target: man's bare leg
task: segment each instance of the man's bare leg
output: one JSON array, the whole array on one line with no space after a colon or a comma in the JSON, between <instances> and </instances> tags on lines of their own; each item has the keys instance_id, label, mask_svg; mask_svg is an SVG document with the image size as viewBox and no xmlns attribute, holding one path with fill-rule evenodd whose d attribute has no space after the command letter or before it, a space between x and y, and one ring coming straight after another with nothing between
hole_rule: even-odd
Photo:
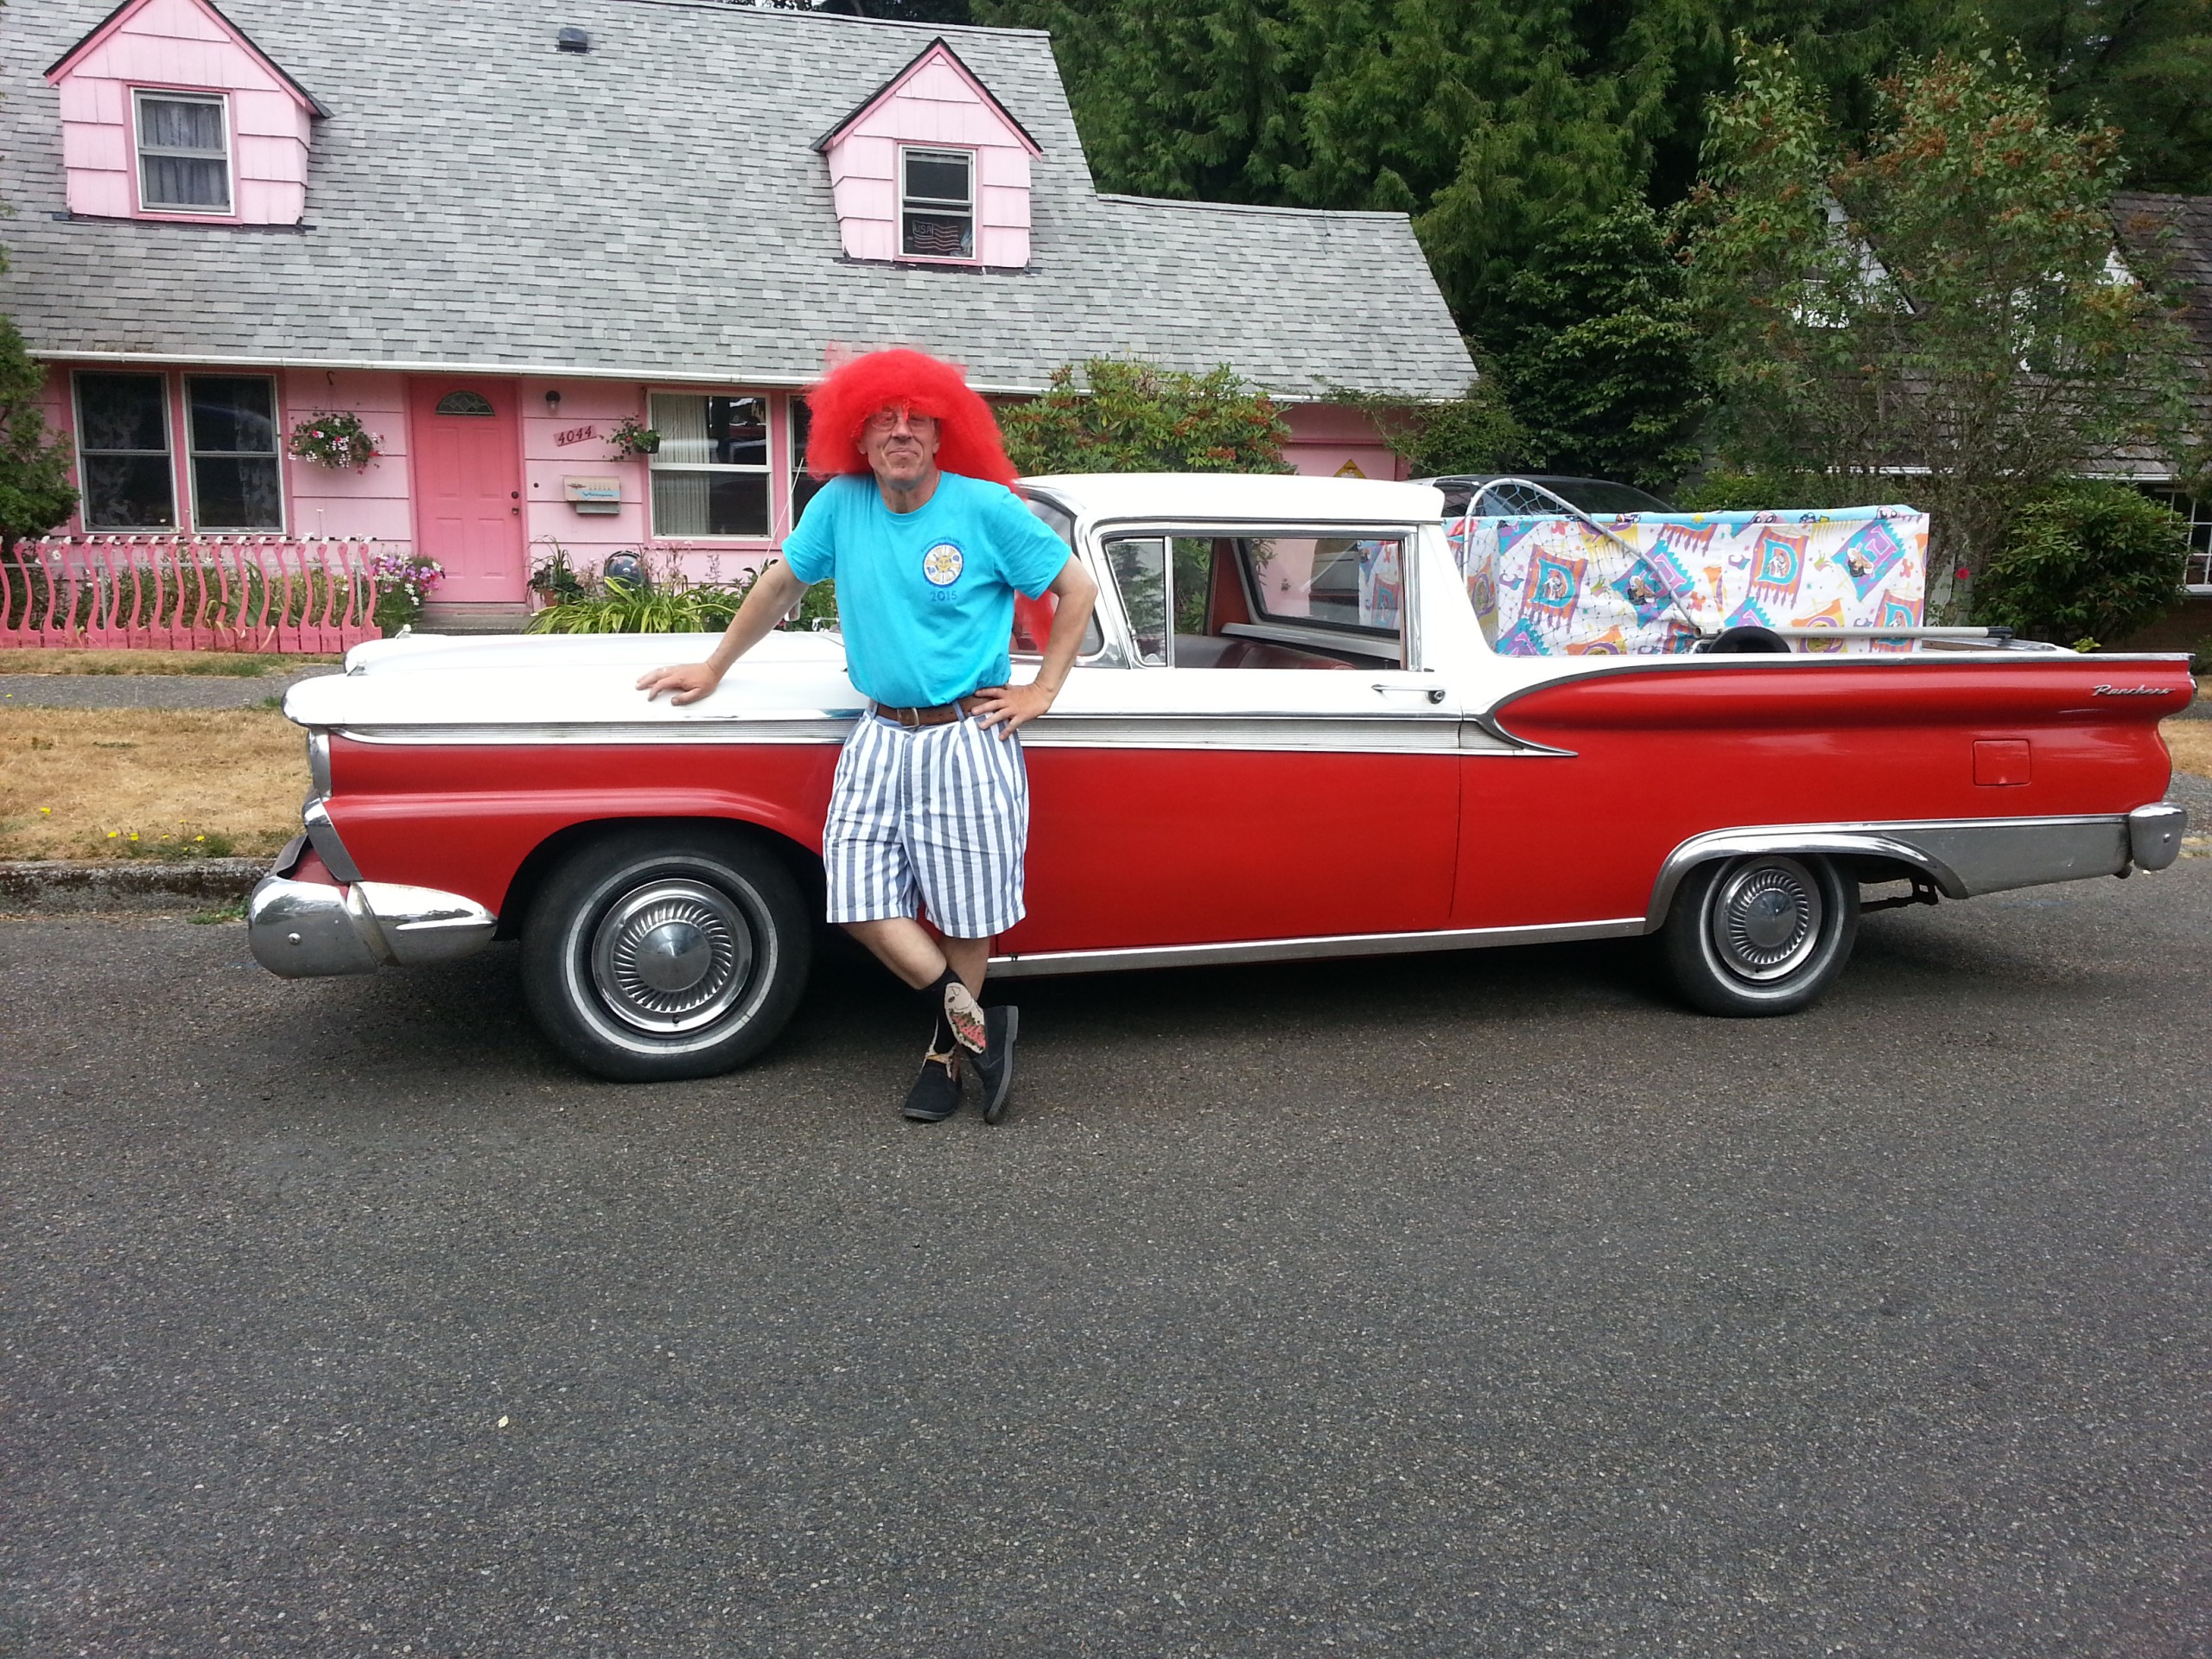
<instances>
[{"instance_id":1,"label":"man's bare leg","mask_svg":"<svg viewBox=\"0 0 2212 1659\"><path fill-rule=\"evenodd\" d=\"M880 920L844 924L845 929L912 989L925 989L950 968L973 995L980 995L987 972L992 938L966 939L937 936L912 918L896 918Z\"/></svg>"}]
</instances>

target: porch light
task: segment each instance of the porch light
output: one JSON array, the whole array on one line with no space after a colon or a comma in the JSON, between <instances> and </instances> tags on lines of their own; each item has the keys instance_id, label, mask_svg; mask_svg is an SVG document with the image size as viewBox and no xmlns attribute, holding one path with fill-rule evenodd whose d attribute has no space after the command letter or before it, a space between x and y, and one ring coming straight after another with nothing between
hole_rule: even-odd
<instances>
[{"instance_id":1,"label":"porch light","mask_svg":"<svg viewBox=\"0 0 2212 1659\"><path fill-rule=\"evenodd\" d=\"M558 389L549 388L543 395L550 416L557 417L559 409L563 397Z\"/></svg>"}]
</instances>

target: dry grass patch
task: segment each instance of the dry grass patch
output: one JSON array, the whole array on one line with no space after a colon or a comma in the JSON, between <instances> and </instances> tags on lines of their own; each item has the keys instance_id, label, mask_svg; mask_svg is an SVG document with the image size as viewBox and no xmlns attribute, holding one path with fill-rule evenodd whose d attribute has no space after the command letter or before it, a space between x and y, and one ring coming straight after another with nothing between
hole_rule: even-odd
<instances>
[{"instance_id":1,"label":"dry grass patch","mask_svg":"<svg viewBox=\"0 0 2212 1659\"><path fill-rule=\"evenodd\" d=\"M90 859L270 855L298 831L300 804L308 787L303 733L276 712L256 709L188 711L9 709L0 712L0 857Z\"/></svg>"},{"instance_id":2,"label":"dry grass patch","mask_svg":"<svg viewBox=\"0 0 2212 1659\"><path fill-rule=\"evenodd\" d=\"M2168 720L2161 724L2161 734L2167 744L2177 769L2206 778L2212 778L2212 720L2196 718Z\"/></svg>"},{"instance_id":3,"label":"dry grass patch","mask_svg":"<svg viewBox=\"0 0 2212 1659\"><path fill-rule=\"evenodd\" d=\"M335 655L286 655L188 651L29 649L0 649L0 674L122 675L172 675L253 678L307 664L340 662Z\"/></svg>"}]
</instances>

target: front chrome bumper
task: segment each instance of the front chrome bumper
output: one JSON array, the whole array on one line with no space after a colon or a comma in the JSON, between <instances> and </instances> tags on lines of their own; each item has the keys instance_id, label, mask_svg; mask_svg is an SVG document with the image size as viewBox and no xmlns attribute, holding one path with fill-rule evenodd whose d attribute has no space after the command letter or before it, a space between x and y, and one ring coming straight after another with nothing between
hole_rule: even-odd
<instances>
[{"instance_id":1,"label":"front chrome bumper","mask_svg":"<svg viewBox=\"0 0 2212 1659\"><path fill-rule=\"evenodd\" d=\"M343 884L293 879L304 848L304 837L289 846L249 896L246 918L250 946L256 959L270 972L289 978L372 973L383 965L413 966L455 959L473 954L490 942L497 925L496 915L468 899L437 890L362 880Z\"/></svg>"}]
</instances>

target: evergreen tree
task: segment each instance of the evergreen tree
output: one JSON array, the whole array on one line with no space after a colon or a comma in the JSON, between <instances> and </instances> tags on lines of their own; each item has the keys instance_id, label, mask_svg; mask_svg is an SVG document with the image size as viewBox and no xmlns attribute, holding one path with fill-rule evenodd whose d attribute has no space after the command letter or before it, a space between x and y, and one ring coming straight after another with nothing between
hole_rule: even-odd
<instances>
[{"instance_id":1,"label":"evergreen tree","mask_svg":"<svg viewBox=\"0 0 2212 1659\"><path fill-rule=\"evenodd\" d=\"M1698 357L1700 345L1685 291L1684 274L1651 210L1637 201L1546 243L1506 286L1496 360L1503 397L1518 416L1534 465L1545 470L1607 476L1660 491L1669 490L1699 457L1694 438L1711 404Z\"/></svg>"},{"instance_id":2,"label":"evergreen tree","mask_svg":"<svg viewBox=\"0 0 2212 1659\"><path fill-rule=\"evenodd\" d=\"M13 558L18 539L43 535L67 519L78 503L78 492L68 484L69 447L64 439L48 435L41 401L47 371L29 355L22 336L10 320L0 316L0 557Z\"/></svg>"}]
</instances>

